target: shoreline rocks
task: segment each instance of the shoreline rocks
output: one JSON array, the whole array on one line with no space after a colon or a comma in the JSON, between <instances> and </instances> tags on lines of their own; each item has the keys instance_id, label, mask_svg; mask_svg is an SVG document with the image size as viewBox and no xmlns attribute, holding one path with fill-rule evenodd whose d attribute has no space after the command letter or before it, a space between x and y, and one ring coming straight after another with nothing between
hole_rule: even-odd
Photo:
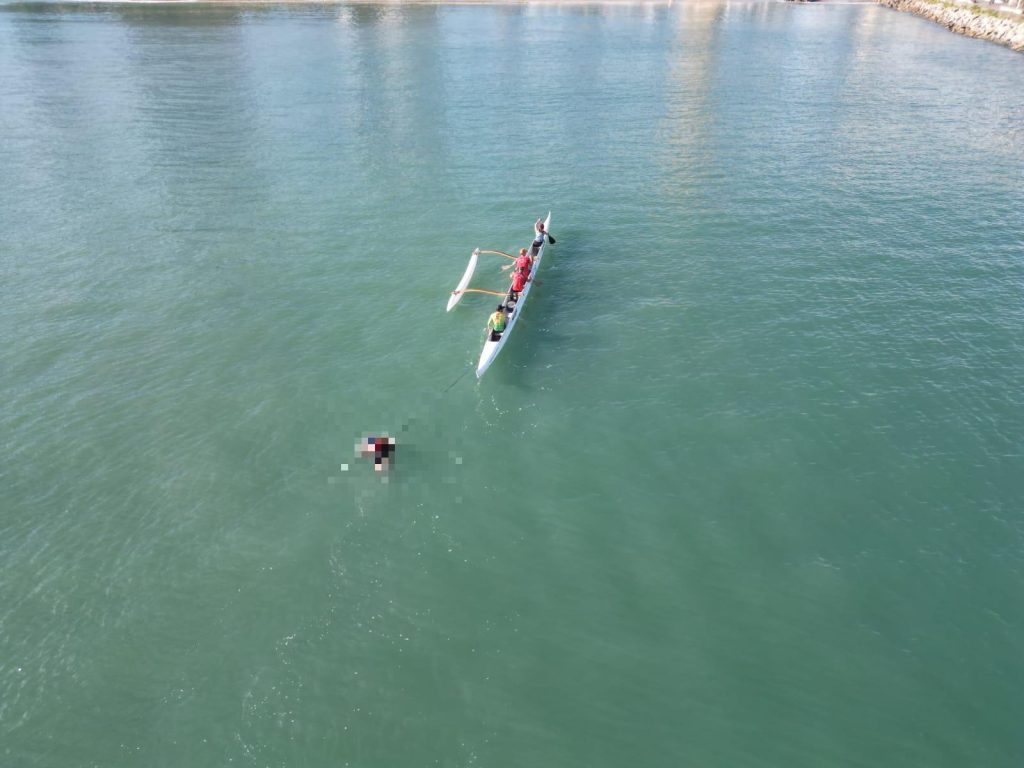
<instances>
[{"instance_id":1,"label":"shoreline rocks","mask_svg":"<svg viewBox=\"0 0 1024 768\"><path fill-rule=\"evenodd\" d=\"M913 13L940 24L953 32L994 42L1018 51L1024 51L1024 19L1015 19L983 12L972 5L961 5L935 0L877 0L880 4L901 11Z\"/></svg>"}]
</instances>

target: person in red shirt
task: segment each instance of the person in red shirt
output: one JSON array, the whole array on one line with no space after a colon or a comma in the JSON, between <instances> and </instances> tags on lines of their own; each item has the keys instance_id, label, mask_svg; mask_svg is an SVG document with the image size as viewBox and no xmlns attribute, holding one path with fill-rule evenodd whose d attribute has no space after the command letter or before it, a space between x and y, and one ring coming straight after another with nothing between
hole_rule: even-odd
<instances>
[{"instance_id":1,"label":"person in red shirt","mask_svg":"<svg viewBox=\"0 0 1024 768\"><path fill-rule=\"evenodd\" d=\"M526 284L530 279L527 272L519 269L516 269L513 274L511 288L517 299L519 293L523 290Z\"/></svg>"},{"instance_id":2,"label":"person in red shirt","mask_svg":"<svg viewBox=\"0 0 1024 768\"><path fill-rule=\"evenodd\" d=\"M521 248L518 257L514 263L514 268L517 270L525 270L527 277L532 269L532 267L534 262L532 257L528 255L526 248Z\"/></svg>"}]
</instances>

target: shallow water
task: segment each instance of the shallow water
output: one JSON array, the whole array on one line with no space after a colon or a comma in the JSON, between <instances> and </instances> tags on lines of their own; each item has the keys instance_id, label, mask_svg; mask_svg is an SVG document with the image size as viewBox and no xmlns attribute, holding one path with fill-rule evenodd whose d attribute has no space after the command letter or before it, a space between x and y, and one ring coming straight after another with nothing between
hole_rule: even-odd
<instances>
[{"instance_id":1,"label":"shallow water","mask_svg":"<svg viewBox=\"0 0 1024 768\"><path fill-rule=\"evenodd\" d=\"M7 5L0 8L0 436L0 753L11 766L334 766L1019 766L1023 758L1023 450L1024 58L880 7L749 4L626 6L185 8ZM479 384L472 375L491 298L467 297L451 315L443 307L473 248L517 249L548 209L555 237L515 335ZM360 434L384 430L399 438L397 465L385 483L352 450ZM504 288L499 256L477 270L479 287Z\"/></svg>"}]
</instances>

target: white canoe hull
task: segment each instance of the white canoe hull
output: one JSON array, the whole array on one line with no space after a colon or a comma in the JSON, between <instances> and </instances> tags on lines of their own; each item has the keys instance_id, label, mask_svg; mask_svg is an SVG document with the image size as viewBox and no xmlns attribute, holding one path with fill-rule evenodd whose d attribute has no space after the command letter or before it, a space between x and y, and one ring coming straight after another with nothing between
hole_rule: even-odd
<instances>
[{"instance_id":1,"label":"white canoe hull","mask_svg":"<svg viewBox=\"0 0 1024 768\"><path fill-rule=\"evenodd\" d=\"M479 379L494 361L510 336L523 310L525 303L534 284L533 279L538 272L546 243L541 245L534 257L534 263L530 273L531 279L519 294L518 301L511 303L511 291L506 295L505 302L506 307L512 305L512 309L508 312L506 328L496 341L492 340L490 331L485 342L477 365L476 374ZM550 231L551 212L549 212L544 222L545 231ZM537 236L536 224L534 235Z\"/></svg>"}]
</instances>

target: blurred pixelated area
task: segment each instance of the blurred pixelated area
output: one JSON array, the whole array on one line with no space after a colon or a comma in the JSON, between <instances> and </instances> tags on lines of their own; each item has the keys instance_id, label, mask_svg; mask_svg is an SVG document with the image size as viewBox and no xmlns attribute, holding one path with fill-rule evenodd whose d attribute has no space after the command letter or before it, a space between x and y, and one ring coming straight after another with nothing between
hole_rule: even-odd
<instances>
[{"instance_id":1,"label":"blurred pixelated area","mask_svg":"<svg viewBox=\"0 0 1024 768\"><path fill-rule=\"evenodd\" d=\"M355 446L356 456L368 459L372 459L375 472L388 472L394 464L397 450L397 442L396 438L383 434L372 434L364 433Z\"/></svg>"},{"instance_id":2,"label":"blurred pixelated area","mask_svg":"<svg viewBox=\"0 0 1024 768\"><path fill-rule=\"evenodd\" d=\"M385 479L395 468L398 450L401 444L403 456L411 450L410 433L412 422L402 423L397 435L391 430L364 431L356 435L353 448L355 461L355 465L341 464L340 468L342 472L354 471L363 466L372 466L374 473Z\"/></svg>"},{"instance_id":3,"label":"blurred pixelated area","mask_svg":"<svg viewBox=\"0 0 1024 768\"><path fill-rule=\"evenodd\" d=\"M328 484L354 483L353 488L367 490L361 483L371 476L386 484L397 482L418 484L426 478L448 484L455 484L463 463L463 452L452 445L452 431L435 420L439 396L432 393L400 403L402 409L383 407L338 408L337 424L342 438L340 446L335 436L332 448L333 470L327 477ZM338 447L342 448L342 456L337 453ZM472 379L462 376L463 382Z\"/></svg>"}]
</instances>

